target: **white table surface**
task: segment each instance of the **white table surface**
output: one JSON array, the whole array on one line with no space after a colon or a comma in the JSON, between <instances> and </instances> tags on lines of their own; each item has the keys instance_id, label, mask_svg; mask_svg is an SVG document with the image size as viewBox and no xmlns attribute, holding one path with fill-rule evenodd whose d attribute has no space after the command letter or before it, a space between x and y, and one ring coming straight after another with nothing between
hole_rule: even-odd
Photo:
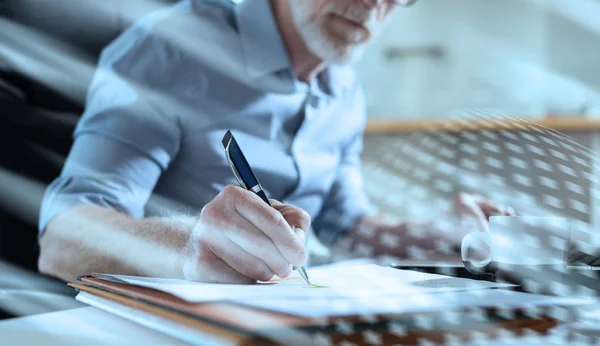
<instances>
[{"instance_id":1,"label":"white table surface","mask_svg":"<svg viewBox=\"0 0 600 346\"><path fill-rule=\"evenodd\" d=\"M178 340L161 333L152 330L127 320L93 307L85 307L0 321L0 345L4 346L21 345L35 345L56 346L83 345L88 346L113 345L188 345Z\"/></svg>"},{"instance_id":2,"label":"white table surface","mask_svg":"<svg viewBox=\"0 0 600 346\"><path fill-rule=\"evenodd\" d=\"M113 345L189 345L179 340L93 307L83 307L74 309L0 321L0 346L25 345L66 346L74 345L96 346ZM562 335L549 336L535 336L515 338L509 338L502 340L479 340L467 343L460 342L460 346L481 345L499 346L504 345L563 345L567 342ZM578 342L568 343L574 345L590 345L590 338Z\"/></svg>"}]
</instances>

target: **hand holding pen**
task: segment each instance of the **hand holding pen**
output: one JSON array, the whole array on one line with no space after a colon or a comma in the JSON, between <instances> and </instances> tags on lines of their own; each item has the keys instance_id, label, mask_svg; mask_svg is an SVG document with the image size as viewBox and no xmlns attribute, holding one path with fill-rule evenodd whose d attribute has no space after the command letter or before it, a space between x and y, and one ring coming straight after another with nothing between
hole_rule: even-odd
<instances>
[{"instance_id":1,"label":"hand holding pen","mask_svg":"<svg viewBox=\"0 0 600 346\"><path fill-rule=\"evenodd\" d=\"M254 283L271 279L275 275L288 278L294 267L301 267L306 262L307 256L305 248L305 232L310 226L310 217L301 209L272 200L267 203L255 192L235 185L228 185L214 199L203 207L189 241L188 251L185 252L179 265L182 269L183 278L193 281L221 283Z\"/></svg>"},{"instance_id":2,"label":"hand holding pen","mask_svg":"<svg viewBox=\"0 0 600 346\"><path fill-rule=\"evenodd\" d=\"M248 284L269 280L275 275L285 278L291 274L294 266L301 266L306 262L305 237L302 230L294 231L290 223L302 229L308 229L311 219L298 208L273 201L270 207L254 193L237 186L228 185L217 196L202 209L191 236L189 249L183 260L183 279L202 282Z\"/></svg>"},{"instance_id":3,"label":"hand holding pen","mask_svg":"<svg viewBox=\"0 0 600 346\"><path fill-rule=\"evenodd\" d=\"M253 192L263 200L267 205L272 206L271 200L267 198L266 194L245 157L242 151L234 137L231 131L227 131L223 138L222 143L225 149L225 154L231 169L240 186ZM296 265L293 269L297 270L306 283L310 284L309 278L307 273L303 266ZM289 223L294 231L300 235L303 234L305 229L300 229L298 233L298 228L293 221ZM304 216L308 217L308 213L304 212Z\"/></svg>"}]
</instances>

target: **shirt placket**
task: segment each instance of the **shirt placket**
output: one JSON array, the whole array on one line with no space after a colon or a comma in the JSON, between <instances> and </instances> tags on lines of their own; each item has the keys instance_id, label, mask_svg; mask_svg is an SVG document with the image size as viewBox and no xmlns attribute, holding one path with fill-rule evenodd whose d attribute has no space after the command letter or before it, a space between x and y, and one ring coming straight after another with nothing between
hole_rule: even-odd
<instances>
[{"instance_id":1,"label":"shirt placket","mask_svg":"<svg viewBox=\"0 0 600 346\"><path fill-rule=\"evenodd\" d=\"M313 145L313 142L319 139L310 134L311 124L315 119L315 117L323 116L321 109L324 95L321 93L315 79L311 83L303 84L306 94L303 107L304 116L296 134L293 139L291 147L291 153L298 177L298 181L295 188L288 197L292 198L296 197L299 192L306 189L311 183L310 170L310 150L305 146Z\"/></svg>"}]
</instances>

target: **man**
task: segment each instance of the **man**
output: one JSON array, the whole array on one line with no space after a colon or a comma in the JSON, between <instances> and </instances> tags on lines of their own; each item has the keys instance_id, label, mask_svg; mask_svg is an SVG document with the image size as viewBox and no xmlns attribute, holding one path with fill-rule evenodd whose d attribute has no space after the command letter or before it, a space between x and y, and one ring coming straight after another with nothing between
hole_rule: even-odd
<instances>
[{"instance_id":1,"label":"man","mask_svg":"<svg viewBox=\"0 0 600 346\"><path fill-rule=\"evenodd\" d=\"M303 266L308 258L304 246L308 233L330 246L343 237L377 244L376 238L362 239L364 232L355 231L367 224L378 234L386 231L400 236L399 245L391 249L377 247L376 252L403 255L410 244L432 248L435 238L411 239L407 234L411 224L381 225L363 189L360 168L361 139L366 117L363 95L348 63L358 56L392 10L410 1L366 0L209 0L184 2L139 21L104 50L89 92L87 106L75 133L75 141L61 176L48 187L41 210L39 270L67 281L91 271L180 278L210 282L248 283L291 275L292 266ZM273 204L271 208L253 193L237 187L223 151L220 138L231 128ZM462 194L455 205L484 224L489 214L506 213L487 201Z\"/></svg>"}]
</instances>

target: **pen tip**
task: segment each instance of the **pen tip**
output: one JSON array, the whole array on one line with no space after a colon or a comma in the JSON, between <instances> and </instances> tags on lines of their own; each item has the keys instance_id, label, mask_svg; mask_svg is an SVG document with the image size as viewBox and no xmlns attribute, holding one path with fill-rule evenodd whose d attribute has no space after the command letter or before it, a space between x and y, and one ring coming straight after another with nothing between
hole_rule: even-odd
<instances>
[{"instance_id":1,"label":"pen tip","mask_svg":"<svg viewBox=\"0 0 600 346\"><path fill-rule=\"evenodd\" d=\"M307 273L306 274L306 270L302 267L301 266L298 270L302 278L309 284L311 284Z\"/></svg>"}]
</instances>

